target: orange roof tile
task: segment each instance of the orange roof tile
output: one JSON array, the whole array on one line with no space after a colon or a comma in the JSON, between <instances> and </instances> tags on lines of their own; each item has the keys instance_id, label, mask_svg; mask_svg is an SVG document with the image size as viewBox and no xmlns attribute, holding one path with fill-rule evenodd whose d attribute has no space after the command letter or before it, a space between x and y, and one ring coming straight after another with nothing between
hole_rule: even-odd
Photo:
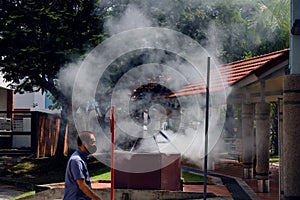
<instances>
[{"instance_id":1,"label":"orange roof tile","mask_svg":"<svg viewBox=\"0 0 300 200\"><path fill-rule=\"evenodd\" d=\"M286 58L286 54L287 56L289 52L289 49L286 49L282 50L259 56L234 62L224 65L223 66L219 68L220 72L223 76L227 82L228 85L232 85L237 82L246 77L256 70L268 65L270 62L278 59L282 57ZM231 80L232 84L228 84L228 80ZM273 64L271 67L274 66Z\"/></svg>"},{"instance_id":2,"label":"orange roof tile","mask_svg":"<svg viewBox=\"0 0 300 200\"><path fill-rule=\"evenodd\" d=\"M210 85L210 90L216 91L217 90L223 89L228 86L231 86L240 81L248 76L253 73L258 74L262 73L270 69L277 64L287 59L289 54L289 49L285 49L278 51L247 59L237 61L223 65L218 68L211 71L211 74L219 73L219 76L211 76ZM185 86L174 94L169 95L168 97L172 97L179 96L195 94L204 93L206 92L206 84L204 80L200 80L199 82Z\"/></svg>"}]
</instances>

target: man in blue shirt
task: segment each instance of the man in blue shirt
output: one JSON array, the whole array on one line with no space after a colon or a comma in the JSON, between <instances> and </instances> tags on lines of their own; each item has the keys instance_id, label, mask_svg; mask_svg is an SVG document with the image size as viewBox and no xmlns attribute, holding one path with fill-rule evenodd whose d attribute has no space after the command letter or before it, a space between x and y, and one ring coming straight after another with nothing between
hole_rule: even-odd
<instances>
[{"instance_id":1,"label":"man in blue shirt","mask_svg":"<svg viewBox=\"0 0 300 200\"><path fill-rule=\"evenodd\" d=\"M92 132L86 131L81 131L77 139L78 148L71 156L68 162L65 175L65 185L64 200L101 200L101 198L91 189L91 185L90 178L87 166L87 159L89 154L95 153L97 149L96 145L96 141L95 137Z\"/></svg>"}]
</instances>

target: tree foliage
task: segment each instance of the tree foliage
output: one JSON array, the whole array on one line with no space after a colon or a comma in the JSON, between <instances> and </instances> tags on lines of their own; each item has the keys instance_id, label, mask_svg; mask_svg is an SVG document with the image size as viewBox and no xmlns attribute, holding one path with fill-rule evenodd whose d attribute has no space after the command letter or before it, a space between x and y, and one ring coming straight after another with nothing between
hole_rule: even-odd
<instances>
[{"instance_id":1,"label":"tree foliage","mask_svg":"<svg viewBox=\"0 0 300 200\"><path fill-rule=\"evenodd\" d=\"M63 123L67 118L72 98L62 91L62 87L57 80L57 76L59 71L76 57L82 56L86 51L95 46L101 41L104 36L101 23L103 15L97 14L102 11L96 9L97 1L91 0L86 1L80 0L69 1L57 0L38 1L30 0L26 1L12 0L2 0L0 4L0 54L1 56L0 69L9 85L17 92L22 93L28 91L49 91L59 103L63 110L62 115ZM64 135L62 135L59 142L63 144ZM63 148L60 143L59 148ZM64 129L62 125L62 134Z\"/></svg>"},{"instance_id":2,"label":"tree foliage","mask_svg":"<svg viewBox=\"0 0 300 200\"><path fill-rule=\"evenodd\" d=\"M31 0L25 1L3 0L0 6L0 48L1 62L0 66L5 78L17 92L46 90L50 91L57 100L65 98L63 93L61 93L55 82L59 70L73 59L73 56L78 56L83 55L86 50L96 45L102 37L102 33L100 23L100 19L98 15L93 15L95 7L95 2L91 0L87 1L35 1Z\"/></svg>"},{"instance_id":3,"label":"tree foliage","mask_svg":"<svg viewBox=\"0 0 300 200\"><path fill-rule=\"evenodd\" d=\"M253 55L259 55L289 47L290 27L290 0L260 0L256 6L256 9L254 13L253 17L248 20L249 27L253 30L253 34L261 37L256 39L258 41L252 49Z\"/></svg>"},{"instance_id":4,"label":"tree foliage","mask_svg":"<svg viewBox=\"0 0 300 200\"><path fill-rule=\"evenodd\" d=\"M130 0L122 0L120 4L117 0L110 0L112 10L116 12L110 17L121 18L129 4L134 5L144 13L151 21L154 26L158 26L167 27L176 30L185 34L196 40L218 58L221 62L225 63L286 48L289 46L289 0L248 0L244 1L240 0L176 0L152 1Z\"/></svg>"}]
</instances>

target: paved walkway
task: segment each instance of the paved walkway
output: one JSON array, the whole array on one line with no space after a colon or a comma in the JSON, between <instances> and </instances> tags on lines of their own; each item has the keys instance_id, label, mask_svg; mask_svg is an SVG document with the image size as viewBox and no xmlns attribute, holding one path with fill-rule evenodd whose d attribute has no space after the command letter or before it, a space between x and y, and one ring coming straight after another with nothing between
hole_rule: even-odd
<instances>
[{"instance_id":1,"label":"paved walkway","mask_svg":"<svg viewBox=\"0 0 300 200\"><path fill-rule=\"evenodd\" d=\"M261 193L257 192L257 180L255 179L243 179L244 182L248 184L260 199L265 200L279 200L279 167L275 165L270 165L270 177L269 175L270 183L270 192L268 193ZM222 161L216 165L216 169L215 172L231 176L237 177L241 179L243 178L243 168L242 164L237 162L238 161Z\"/></svg>"},{"instance_id":2,"label":"paved walkway","mask_svg":"<svg viewBox=\"0 0 300 200\"><path fill-rule=\"evenodd\" d=\"M269 175L270 183L270 192L268 193L261 193L257 191L257 180L255 179L243 179L243 165L240 163L236 161L232 160L222 160L215 164L215 170L211 172L215 173L234 177L238 178L246 183L255 193L259 199L266 200L279 200L279 166L275 165L270 165L270 177ZM229 192L227 187L224 186L226 185L218 185L216 186L210 186L207 188L207 192L211 192L217 195L217 196L232 197L233 195ZM201 185L185 185L184 187L185 191L198 191L202 192L203 190L203 186Z\"/></svg>"}]
</instances>

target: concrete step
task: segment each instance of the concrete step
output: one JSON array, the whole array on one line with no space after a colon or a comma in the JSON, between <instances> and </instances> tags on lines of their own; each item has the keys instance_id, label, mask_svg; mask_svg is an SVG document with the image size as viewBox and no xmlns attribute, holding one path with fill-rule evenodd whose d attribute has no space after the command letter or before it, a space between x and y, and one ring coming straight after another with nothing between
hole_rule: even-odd
<instances>
[{"instance_id":1,"label":"concrete step","mask_svg":"<svg viewBox=\"0 0 300 200\"><path fill-rule=\"evenodd\" d=\"M32 155L32 152L30 150L16 149L0 149L0 157L5 156L15 157L22 156L28 156Z\"/></svg>"}]
</instances>

